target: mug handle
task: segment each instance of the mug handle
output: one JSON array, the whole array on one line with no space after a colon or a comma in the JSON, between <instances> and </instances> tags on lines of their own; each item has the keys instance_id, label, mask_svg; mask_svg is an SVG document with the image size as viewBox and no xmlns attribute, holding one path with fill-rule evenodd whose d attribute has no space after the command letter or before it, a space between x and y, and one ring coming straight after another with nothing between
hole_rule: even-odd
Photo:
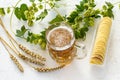
<instances>
[{"instance_id":1,"label":"mug handle","mask_svg":"<svg viewBox=\"0 0 120 80\"><path fill-rule=\"evenodd\" d=\"M76 58L79 59L84 59L87 55L87 50L85 44L76 44L75 42L75 46L77 49Z\"/></svg>"}]
</instances>

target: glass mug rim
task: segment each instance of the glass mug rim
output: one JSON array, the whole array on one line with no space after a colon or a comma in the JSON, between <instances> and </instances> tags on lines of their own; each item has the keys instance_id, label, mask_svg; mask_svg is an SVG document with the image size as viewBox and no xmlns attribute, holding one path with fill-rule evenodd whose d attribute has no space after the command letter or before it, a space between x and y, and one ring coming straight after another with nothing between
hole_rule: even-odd
<instances>
[{"instance_id":1,"label":"glass mug rim","mask_svg":"<svg viewBox=\"0 0 120 80\"><path fill-rule=\"evenodd\" d=\"M46 36L47 42L49 45L50 43L50 47L55 50L60 51L61 51L65 50L69 48L73 45L74 45L75 41L75 38L74 33L71 27L65 25L61 25L58 27L56 27L48 31ZM72 39L71 37L70 43L64 46L60 47L53 45L52 45L50 41L50 39L49 39L51 34L54 30L58 30L56 29L64 29L70 32Z\"/></svg>"}]
</instances>

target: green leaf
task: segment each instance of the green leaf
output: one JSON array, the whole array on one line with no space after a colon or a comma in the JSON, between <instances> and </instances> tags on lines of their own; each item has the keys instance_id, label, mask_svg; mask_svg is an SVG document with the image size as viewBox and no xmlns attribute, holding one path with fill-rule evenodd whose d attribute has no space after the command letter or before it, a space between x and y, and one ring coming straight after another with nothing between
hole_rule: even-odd
<instances>
[{"instance_id":1,"label":"green leaf","mask_svg":"<svg viewBox=\"0 0 120 80\"><path fill-rule=\"evenodd\" d=\"M78 5L76 5L76 10L79 12L85 11L83 10L89 7L88 2L88 0L83 0L79 2L81 3ZM88 5L85 5L86 4Z\"/></svg>"},{"instance_id":2,"label":"green leaf","mask_svg":"<svg viewBox=\"0 0 120 80\"><path fill-rule=\"evenodd\" d=\"M36 21L41 20L43 20L48 14L47 10L46 9L42 12L41 13L36 19Z\"/></svg>"},{"instance_id":3,"label":"green leaf","mask_svg":"<svg viewBox=\"0 0 120 80\"><path fill-rule=\"evenodd\" d=\"M51 24L59 23L63 21L64 21L62 17L59 15L58 15L48 23Z\"/></svg>"},{"instance_id":4,"label":"green leaf","mask_svg":"<svg viewBox=\"0 0 120 80\"><path fill-rule=\"evenodd\" d=\"M30 41L30 37L28 35L26 41L29 42Z\"/></svg>"},{"instance_id":5,"label":"green leaf","mask_svg":"<svg viewBox=\"0 0 120 80\"><path fill-rule=\"evenodd\" d=\"M74 23L75 19L78 15L78 12L77 11L73 11L67 18L68 22L70 23Z\"/></svg>"},{"instance_id":6,"label":"green leaf","mask_svg":"<svg viewBox=\"0 0 120 80\"><path fill-rule=\"evenodd\" d=\"M24 34L25 33L19 30L16 30L16 34L17 32L16 36L18 37L22 37Z\"/></svg>"},{"instance_id":7,"label":"green leaf","mask_svg":"<svg viewBox=\"0 0 120 80\"><path fill-rule=\"evenodd\" d=\"M110 10L111 9L114 7L112 3L108 2L105 2Z\"/></svg>"},{"instance_id":8,"label":"green leaf","mask_svg":"<svg viewBox=\"0 0 120 80\"><path fill-rule=\"evenodd\" d=\"M41 2L43 1L41 0L37 0Z\"/></svg>"},{"instance_id":9,"label":"green leaf","mask_svg":"<svg viewBox=\"0 0 120 80\"><path fill-rule=\"evenodd\" d=\"M2 16L6 15L5 14L4 8L0 8L0 15Z\"/></svg>"},{"instance_id":10,"label":"green leaf","mask_svg":"<svg viewBox=\"0 0 120 80\"><path fill-rule=\"evenodd\" d=\"M27 20L24 13L27 9L28 11L28 8L26 4L21 4L20 9L20 11L22 15L21 16L23 20Z\"/></svg>"},{"instance_id":11,"label":"green leaf","mask_svg":"<svg viewBox=\"0 0 120 80\"><path fill-rule=\"evenodd\" d=\"M7 13L10 13L10 7L7 8Z\"/></svg>"},{"instance_id":12,"label":"green leaf","mask_svg":"<svg viewBox=\"0 0 120 80\"><path fill-rule=\"evenodd\" d=\"M34 2L36 0L29 0L30 2Z\"/></svg>"},{"instance_id":13,"label":"green leaf","mask_svg":"<svg viewBox=\"0 0 120 80\"><path fill-rule=\"evenodd\" d=\"M28 10L28 6L25 4L21 4L20 9L22 13L26 10Z\"/></svg>"},{"instance_id":14,"label":"green leaf","mask_svg":"<svg viewBox=\"0 0 120 80\"><path fill-rule=\"evenodd\" d=\"M84 27L74 30L75 38L78 39L80 38L85 39L86 35L86 32L89 30L88 27L82 26Z\"/></svg>"},{"instance_id":15,"label":"green leaf","mask_svg":"<svg viewBox=\"0 0 120 80\"><path fill-rule=\"evenodd\" d=\"M80 34L79 30L74 30L75 38L78 39L80 38Z\"/></svg>"},{"instance_id":16,"label":"green leaf","mask_svg":"<svg viewBox=\"0 0 120 80\"><path fill-rule=\"evenodd\" d=\"M27 20L24 13L25 13L26 10L28 10L28 8L26 4L21 4L20 8L18 7L16 7L14 13L16 17L20 20L20 19L25 20Z\"/></svg>"},{"instance_id":17,"label":"green leaf","mask_svg":"<svg viewBox=\"0 0 120 80\"><path fill-rule=\"evenodd\" d=\"M101 14L103 17L107 17L114 18L114 15L112 9L114 8L113 4L109 2L105 2L106 4L107 5L103 5L103 10L102 8Z\"/></svg>"},{"instance_id":18,"label":"green leaf","mask_svg":"<svg viewBox=\"0 0 120 80\"><path fill-rule=\"evenodd\" d=\"M50 30L56 27L59 27L60 25L60 23L54 23L56 24L52 24L46 29Z\"/></svg>"},{"instance_id":19,"label":"green leaf","mask_svg":"<svg viewBox=\"0 0 120 80\"><path fill-rule=\"evenodd\" d=\"M59 0L54 0L57 1L61 1Z\"/></svg>"},{"instance_id":20,"label":"green leaf","mask_svg":"<svg viewBox=\"0 0 120 80\"><path fill-rule=\"evenodd\" d=\"M28 31L28 36L31 36L32 34L32 32Z\"/></svg>"},{"instance_id":21,"label":"green leaf","mask_svg":"<svg viewBox=\"0 0 120 80\"><path fill-rule=\"evenodd\" d=\"M86 32L83 27L82 29L81 27L80 32L80 38L85 38L86 36Z\"/></svg>"},{"instance_id":22,"label":"green leaf","mask_svg":"<svg viewBox=\"0 0 120 80\"><path fill-rule=\"evenodd\" d=\"M83 5L79 6L81 5L76 5L76 8L78 12L82 12L84 9Z\"/></svg>"},{"instance_id":23,"label":"green leaf","mask_svg":"<svg viewBox=\"0 0 120 80\"><path fill-rule=\"evenodd\" d=\"M107 6L103 5L102 9L103 7L103 10L107 10Z\"/></svg>"},{"instance_id":24,"label":"green leaf","mask_svg":"<svg viewBox=\"0 0 120 80\"><path fill-rule=\"evenodd\" d=\"M21 14L22 16L20 9L21 8L16 7L14 13L16 17L20 20L21 18Z\"/></svg>"},{"instance_id":25,"label":"green leaf","mask_svg":"<svg viewBox=\"0 0 120 80\"><path fill-rule=\"evenodd\" d=\"M21 27L21 31L27 30L26 29L24 25Z\"/></svg>"},{"instance_id":26,"label":"green leaf","mask_svg":"<svg viewBox=\"0 0 120 80\"><path fill-rule=\"evenodd\" d=\"M16 36L19 37L23 37L25 33L28 29L26 29L24 25L21 27L21 30L16 30Z\"/></svg>"}]
</instances>

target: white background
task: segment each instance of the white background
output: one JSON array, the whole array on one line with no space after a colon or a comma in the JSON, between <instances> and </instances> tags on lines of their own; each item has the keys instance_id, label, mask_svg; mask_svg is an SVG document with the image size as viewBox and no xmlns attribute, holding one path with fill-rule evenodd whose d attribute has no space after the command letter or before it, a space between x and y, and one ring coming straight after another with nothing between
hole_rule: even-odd
<instances>
[{"instance_id":1,"label":"white background","mask_svg":"<svg viewBox=\"0 0 120 80\"><path fill-rule=\"evenodd\" d=\"M45 73L41 73L34 70L20 59L18 58L21 63L23 66L25 71L23 72L25 73L21 73L16 67L9 57L8 53L7 52L1 43L0 44L0 80L41 80L119 80L120 78L120 10L118 6L118 4L116 4L113 10L114 12L115 18L114 18L111 30L111 32L108 44L108 49L106 53L107 54L104 65L100 66L93 65L89 64L89 60L91 52L91 48L93 43L96 27L98 26L100 19L96 22L95 26L90 29L87 35L87 37L86 41L82 42L86 45L88 55L87 56L87 57L81 60L75 59L74 60L71 64L60 70L52 72ZM40 50L39 46L37 45L35 46L28 43L21 39L14 36L10 29L10 15L6 15L5 17L2 17L2 19L4 23L8 30L16 40L33 51L37 52L46 57L47 57L48 62L47 63L50 67L55 66L55 62L53 61L52 60L48 54L48 53L49 52ZM74 5L79 3L79 0L62 0L62 4L65 4L69 7L64 7L64 6L59 9L60 12L64 14L65 13L69 14L74 8ZM40 32L43 28L41 28L41 26L46 27L47 25L47 21L48 21L53 18L55 13L53 12L51 12L43 22L34 24L36 25L32 28L33 32L37 32L36 33ZM14 0L0 0L0 7L6 7L14 5L18 1ZM20 28L23 23L25 24L25 22L18 21L15 17L14 17L12 21L13 31L15 32L16 29ZM9 41L5 33L1 27L0 28L0 36L2 36L8 43ZM102 8L100 7L104 4L105 0L101 0L95 0L96 4L97 4L97 8ZM118 2L120 0L106 0L111 2L114 3ZM25 2L25 0L21 2L27 3L30 1L26 0Z\"/></svg>"}]
</instances>

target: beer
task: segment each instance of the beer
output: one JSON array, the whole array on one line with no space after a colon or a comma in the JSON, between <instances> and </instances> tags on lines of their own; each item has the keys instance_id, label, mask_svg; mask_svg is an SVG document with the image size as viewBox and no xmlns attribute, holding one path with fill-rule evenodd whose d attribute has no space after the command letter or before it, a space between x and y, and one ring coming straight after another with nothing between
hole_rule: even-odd
<instances>
[{"instance_id":1,"label":"beer","mask_svg":"<svg viewBox=\"0 0 120 80\"><path fill-rule=\"evenodd\" d=\"M51 30L47 33L47 40L49 53L52 58L57 62L60 64L69 64L73 59L76 52L76 49L74 45L75 45L75 39L74 34L71 28L66 26L59 26L61 27L57 27Z\"/></svg>"}]
</instances>

